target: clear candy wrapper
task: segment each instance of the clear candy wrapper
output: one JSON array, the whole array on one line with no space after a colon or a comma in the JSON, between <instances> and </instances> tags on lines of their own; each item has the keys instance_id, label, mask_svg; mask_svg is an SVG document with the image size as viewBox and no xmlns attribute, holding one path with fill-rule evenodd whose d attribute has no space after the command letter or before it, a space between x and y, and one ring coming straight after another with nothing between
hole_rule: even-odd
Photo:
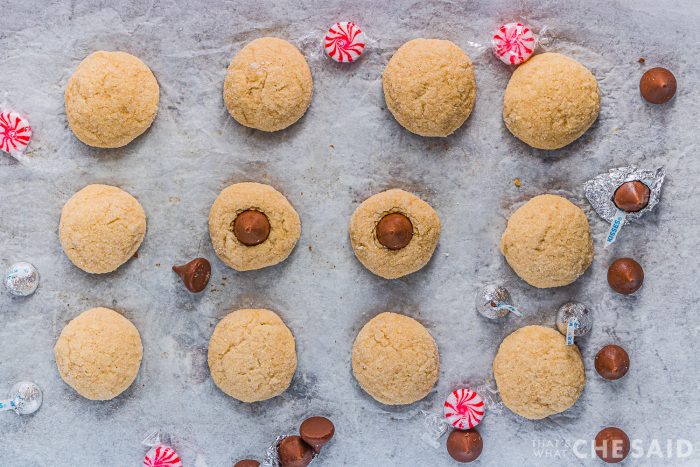
<instances>
[{"instance_id":1,"label":"clear candy wrapper","mask_svg":"<svg viewBox=\"0 0 700 467\"><path fill-rule=\"evenodd\" d=\"M141 444L151 449L144 455L143 464L144 467L182 467L182 462L179 455L172 446L172 439L170 434L159 429L154 429L147 433Z\"/></svg>"},{"instance_id":2,"label":"clear candy wrapper","mask_svg":"<svg viewBox=\"0 0 700 467\"><path fill-rule=\"evenodd\" d=\"M542 26L537 34L533 31L526 18L521 18L509 22L505 22L494 28L491 34L490 41L493 51L497 58L506 64L516 66L525 62L539 49L545 49L551 44L551 39L549 35L547 26Z\"/></svg>"},{"instance_id":3,"label":"clear candy wrapper","mask_svg":"<svg viewBox=\"0 0 700 467\"><path fill-rule=\"evenodd\" d=\"M662 166L654 170L639 170L633 166L615 168L584 183L584 194L597 214L612 225L606 239L606 247L614 242L620 230L625 223L637 221L656 206L659 202L661 189L665 176L665 167ZM617 190L624 182L639 181L650 188L649 203L642 209L636 212L624 212L615 205L613 198Z\"/></svg>"}]
</instances>

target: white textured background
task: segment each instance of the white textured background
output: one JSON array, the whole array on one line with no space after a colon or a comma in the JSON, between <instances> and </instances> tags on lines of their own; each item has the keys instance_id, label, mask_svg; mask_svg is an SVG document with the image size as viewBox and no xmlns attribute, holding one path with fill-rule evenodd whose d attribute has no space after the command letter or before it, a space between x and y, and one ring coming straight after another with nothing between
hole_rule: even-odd
<instances>
[{"instance_id":1,"label":"white textured background","mask_svg":"<svg viewBox=\"0 0 700 467\"><path fill-rule=\"evenodd\" d=\"M35 131L28 162L0 158L0 261L3 267L22 259L36 264L43 277L38 292L26 300L0 294L0 394L21 378L37 381L45 391L45 406L31 418L0 413L0 466L136 466L145 451L139 443L149 427L171 430L186 465L228 466L242 457L259 457L278 433L292 433L306 416L323 413L336 422L337 436L318 461L319 466L432 466L453 464L442 446L436 451L420 440L423 428L420 410L438 410L446 392L464 382L485 379L501 338L526 323L552 324L557 306L572 299L586 303L595 311L593 333L580 342L589 380L579 402L564 414L534 423L507 412L489 414L479 428L485 443L478 465L588 465L599 461L576 459L567 443L593 438L601 427L616 424L647 447L652 439L687 438L696 448L686 465L700 465L697 337L699 189L698 130L698 56L700 5L695 1L392 1L389 7L373 1L151 1L59 2L10 0L0 7L0 106L27 114ZM574 57L592 70L603 92L600 119L579 141L560 151L546 153L530 149L510 135L501 121L501 98L511 72L483 47L497 23L524 15L536 30L546 25L553 37L551 49ZM401 43L416 37L449 38L465 49L475 63L478 102L468 122L448 139L422 139L402 129L385 109L380 78L384 66ZM98 151L75 140L67 126L63 104L65 83L81 59L97 49L128 51L146 61L162 87L159 114L151 130L124 149ZM572 286L551 290L531 289L512 273L497 250L506 219L518 203L543 192L563 193L586 211L595 237L596 257L590 270ZM218 320L236 307L267 307L280 313L296 337L299 367L290 390L271 401L247 405L225 396L211 383L206 362L207 341ZM221 95L225 70L232 57L248 40L269 34L300 45L310 63L316 88L307 116L286 131L268 135L241 127L228 116ZM369 318L384 310L402 311L426 324L440 347L442 368L436 391L418 404L400 408L381 407L359 389L350 371L350 348L357 331ZM285 194L301 215L303 235L295 251L283 265L239 274L216 260L207 234L207 211L220 190L231 183L250 180L271 184ZM385 281L364 270L353 256L346 229L351 213L367 196L394 186L412 191L433 205L443 221L443 234L432 262L421 271L401 280ZM110 403L85 401L59 379L51 350L64 324L93 305L113 307L133 321L143 337L144 359L138 378L130 389ZM91 276L75 268L63 254L56 235L61 207L73 193L91 182L120 186L140 200L148 216L148 232L138 257L108 276ZM601 249L607 225L594 214L583 197L582 182L607 169L627 163L652 168L664 163L669 171L659 207L639 225L625 228L611 251ZM345 18L359 22L371 39L366 56L354 66L337 66L321 56L318 44L327 25ZM476 288L487 282L505 283L526 316L497 325L480 319L472 309ZM680 86L675 100L664 106L648 106L638 95L638 80L645 69L661 64L673 70ZM607 263L620 254L635 257L647 272L643 289L632 298L614 294L606 284ZM607 342L626 347L632 359L629 375L617 382L603 381L593 370L594 353ZM169 268L201 254L213 262L213 278L205 294L190 296ZM684 462L651 457L627 465L678 465ZM557 457L539 459L535 451L544 445Z\"/></svg>"}]
</instances>

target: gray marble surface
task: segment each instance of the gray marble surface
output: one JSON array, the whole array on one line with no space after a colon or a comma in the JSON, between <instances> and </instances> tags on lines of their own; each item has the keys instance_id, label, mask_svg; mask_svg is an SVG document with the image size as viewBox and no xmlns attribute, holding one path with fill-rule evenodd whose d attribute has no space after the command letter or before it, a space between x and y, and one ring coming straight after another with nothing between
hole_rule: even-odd
<instances>
[{"instance_id":1,"label":"gray marble surface","mask_svg":"<svg viewBox=\"0 0 700 467\"><path fill-rule=\"evenodd\" d=\"M445 393L463 383L488 379L497 346L505 335L526 324L553 325L556 307L571 299L587 303L596 314L592 334L580 341L588 382L580 400L567 412L541 421L527 421L507 411L489 413L480 427L485 449L477 465L601 465L585 448L602 426L619 425L643 448L643 458L626 460L626 465L700 465L697 337L700 176L697 121L700 4L693 0L487 1L369 1L212 1L159 0L110 2L11 0L0 8L0 105L27 114L35 131L28 158L20 162L0 157L0 265L26 259L39 267L43 280L35 296L21 300L0 293L0 394L22 378L37 381L45 391L45 405L34 417L0 413L0 466L138 466L145 449L139 444L150 427L170 430L187 466L229 466L240 457L260 457L277 434L293 432L304 417L319 413L334 419L338 433L316 466L452 466L443 444L435 449L422 441L424 411L438 411ZM502 123L500 105L511 70L496 60L484 45L499 21L525 16L536 30L546 26L552 39L548 49L569 54L593 70L602 91L601 117L579 141L558 152L533 151L510 135ZM465 49L475 63L478 96L472 117L451 138L423 139L402 129L385 108L379 76L392 54L403 42L416 37L449 38ZM82 58L98 49L127 51L143 59L152 68L161 88L159 115L149 132L121 150L97 150L81 144L68 130L63 103L64 84ZM585 210L596 238L593 266L572 286L548 290L533 289L514 276L497 249L508 216L518 204L543 191L564 194ZM296 337L299 366L289 391L271 401L247 405L223 395L210 380L206 359L207 341L220 318L236 307L267 307L280 313ZM313 103L303 119L285 131L267 135L241 127L229 117L221 97L225 69L235 53L248 41L270 34L298 44L309 60L314 79ZM408 314L426 325L439 345L442 365L438 387L422 402L399 408L381 407L358 388L350 370L350 349L356 333L369 318L386 309ZM297 248L283 265L239 274L216 260L207 232L207 211L220 190L235 181L271 183L286 195L301 215L303 232ZM435 207L444 224L439 246L428 267L403 279L388 282L372 275L354 258L346 230L351 213L365 197L393 186L415 192ZM93 305L113 307L133 321L143 335L144 357L138 379L123 395L109 402L85 401L60 380L53 358L53 345L65 323ZM93 277L74 267L62 252L56 233L61 207L72 194L90 182L120 186L140 200L148 216L148 233L137 257L113 274ZM625 228L612 249L601 248L607 227L583 198L582 182L613 167L632 163L649 168L664 164L668 172L661 203L643 223ZM354 66L338 66L322 58L317 41L329 23L350 18L364 27L370 39L367 55ZM476 289L489 281L505 283L526 316L499 324L482 321L472 308ZM633 297L616 296L606 285L606 264L621 254L635 257L647 271L644 287ZM660 64L677 75L680 92L670 104L654 107L643 102L636 87L643 70ZM614 384L600 379L592 368L595 352L607 342L625 346L632 359L629 375ZM170 270L171 265L202 255L213 261L213 280L204 295L190 295ZM682 438L694 444L693 454L687 459L660 459L652 443ZM571 446L580 438L586 458L576 457Z\"/></svg>"}]
</instances>

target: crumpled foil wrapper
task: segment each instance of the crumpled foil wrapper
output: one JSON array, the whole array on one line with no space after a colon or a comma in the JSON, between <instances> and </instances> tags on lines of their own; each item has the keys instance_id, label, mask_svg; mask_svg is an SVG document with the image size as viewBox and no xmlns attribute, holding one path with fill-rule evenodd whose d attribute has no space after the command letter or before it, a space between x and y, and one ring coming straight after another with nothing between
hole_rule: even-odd
<instances>
[{"instance_id":1,"label":"crumpled foil wrapper","mask_svg":"<svg viewBox=\"0 0 700 467\"><path fill-rule=\"evenodd\" d=\"M652 209L659 202L661 189L665 176L665 167L661 166L655 170L638 170L635 166L613 168L607 173L601 174L584 183L584 194L597 214L609 223L613 221L617 208L613 201L614 193L619 186L628 181L640 181L650 188L650 196L648 205L643 209L637 212L626 213L625 222L636 221Z\"/></svg>"},{"instance_id":2,"label":"crumpled foil wrapper","mask_svg":"<svg viewBox=\"0 0 700 467\"><path fill-rule=\"evenodd\" d=\"M490 284L479 290L476 296L475 305L478 313L488 319L495 320L503 318L512 312L513 306L510 294L505 287Z\"/></svg>"},{"instance_id":3,"label":"crumpled foil wrapper","mask_svg":"<svg viewBox=\"0 0 700 467\"><path fill-rule=\"evenodd\" d=\"M28 415L34 413L41 407L43 400L43 395L39 386L32 382L23 381L15 384L11 390L16 404L14 410L18 415Z\"/></svg>"},{"instance_id":4,"label":"crumpled foil wrapper","mask_svg":"<svg viewBox=\"0 0 700 467\"><path fill-rule=\"evenodd\" d=\"M567 332L567 326L570 319L576 319L578 323L578 327L574 331L574 337L580 337L589 333L592 328L592 317L588 308L583 304L576 302L569 302L561 306L558 311L556 319L556 325L559 331L566 336Z\"/></svg>"},{"instance_id":5,"label":"crumpled foil wrapper","mask_svg":"<svg viewBox=\"0 0 700 467\"><path fill-rule=\"evenodd\" d=\"M266 450L264 459L261 464L261 467L282 467L279 459L278 450L279 445L282 440L289 435L279 435L275 440ZM313 452L313 456L311 461L308 465L313 464L318 454Z\"/></svg>"}]
</instances>

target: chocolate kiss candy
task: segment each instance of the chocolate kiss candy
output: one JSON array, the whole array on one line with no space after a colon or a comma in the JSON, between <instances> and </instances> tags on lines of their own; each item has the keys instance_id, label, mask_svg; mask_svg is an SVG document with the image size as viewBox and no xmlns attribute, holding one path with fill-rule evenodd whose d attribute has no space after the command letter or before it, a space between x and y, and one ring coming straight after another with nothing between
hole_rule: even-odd
<instances>
[{"instance_id":1,"label":"chocolate kiss candy","mask_svg":"<svg viewBox=\"0 0 700 467\"><path fill-rule=\"evenodd\" d=\"M629 369L630 363L630 359L628 354L622 347L615 345L606 345L596 355L594 363L596 371L605 379L610 380L616 380L625 376Z\"/></svg>"},{"instance_id":2,"label":"chocolate kiss candy","mask_svg":"<svg viewBox=\"0 0 700 467\"><path fill-rule=\"evenodd\" d=\"M625 459L629 453L630 449L630 441L626 433L622 430L616 427L606 427L597 434L595 438L595 449L596 455L606 463L618 463Z\"/></svg>"},{"instance_id":3,"label":"chocolate kiss candy","mask_svg":"<svg viewBox=\"0 0 700 467\"><path fill-rule=\"evenodd\" d=\"M613 200L616 207L626 212L637 212L643 209L649 204L650 194L650 188L640 181L628 181L619 186L614 193Z\"/></svg>"},{"instance_id":4,"label":"chocolate kiss candy","mask_svg":"<svg viewBox=\"0 0 700 467\"><path fill-rule=\"evenodd\" d=\"M618 258L609 267L607 277L610 287L615 291L621 294L631 294L635 292L642 286L644 278L644 273L640 264L631 258Z\"/></svg>"},{"instance_id":5,"label":"chocolate kiss candy","mask_svg":"<svg viewBox=\"0 0 700 467\"><path fill-rule=\"evenodd\" d=\"M467 430L453 430L448 437L446 444L448 452L452 458L461 463L468 463L477 459L481 454L483 447L483 442L479 433L476 429L472 428Z\"/></svg>"},{"instance_id":6,"label":"chocolate kiss candy","mask_svg":"<svg viewBox=\"0 0 700 467\"><path fill-rule=\"evenodd\" d=\"M269 236L271 228L269 220L265 214L256 210L247 210L240 213L235 219L233 223L233 232L237 239L243 244L247 246L254 246L265 242Z\"/></svg>"},{"instance_id":7,"label":"chocolate kiss candy","mask_svg":"<svg viewBox=\"0 0 700 467\"><path fill-rule=\"evenodd\" d=\"M413 234L413 226L409 218L402 214L398 213L390 213L382 218L376 226L376 237L380 244L391 250L398 250L407 246L411 241Z\"/></svg>"},{"instance_id":8,"label":"chocolate kiss candy","mask_svg":"<svg viewBox=\"0 0 700 467\"><path fill-rule=\"evenodd\" d=\"M656 67L645 72L640 80L640 93L648 102L656 104L662 104L670 100L675 94L677 86L677 82L675 76L667 69L660 67Z\"/></svg>"},{"instance_id":9,"label":"chocolate kiss candy","mask_svg":"<svg viewBox=\"0 0 700 467\"><path fill-rule=\"evenodd\" d=\"M180 266L173 266L173 271L177 273L181 278L186 288L191 292L198 293L204 290L211 276L211 266L208 260L204 258L196 258L188 263Z\"/></svg>"},{"instance_id":10,"label":"chocolate kiss candy","mask_svg":"<svg viewBox=\"0 0 700 467\"><path fill-rule=\"evenodd\" d=\"M334 436L334 425L330 420L324 417L316 416L306 419L301 425L299 431L302 439L314 449L314 452L318 453L323 446Z\"/></svg>"},{"instance_id":11,"label":"chocolate kiss candy","mask_svg":"<svg viewBox=\"0 0 700 467\"><path fill-rule=\"evenodd\" d=\"M259 467L261 463L255 460L245 459L246 460L241 460L234 464L234 467Z\"/></svg>"},{"instance_id":12,"label":"chocolate kiss candy","mask_svg":"<svg viewBox=\"0 0 700 467\"><path fill-rule=\"evenodd\" d=\"M281 440L278 447L278 455L281 467L305 467L310 463L313 458L313 450L301 437L294 435L288 436Z\"/></svg>"}]
</instances>

